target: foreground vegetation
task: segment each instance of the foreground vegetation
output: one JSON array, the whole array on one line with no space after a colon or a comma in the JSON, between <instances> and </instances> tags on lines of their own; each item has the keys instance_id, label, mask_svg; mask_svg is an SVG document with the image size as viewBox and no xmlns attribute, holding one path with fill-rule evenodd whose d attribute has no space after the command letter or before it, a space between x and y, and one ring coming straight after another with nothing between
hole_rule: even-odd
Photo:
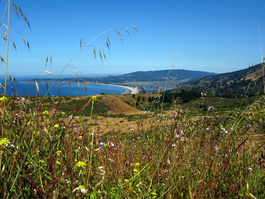
<instances>
[{"instance_id":1,"label":"foreground vegetation","mask_svg":"<svg viewBox=\"0 0 265 199\"><path fill-rule=\"evenodd\" d=\"M2 121L1 126L3 137L0 141L1 153L1 171L0 198L264 198L265 174L265 156L264 133L265 127L264 96L258 97L243 109L232 109L228 111L218 112L218 108L209 105L202 99L207 109L197 110L191 114L192 108L184 108L185 104L175 104L171 110L163 113L146 112L147 123L142 119L135 120L136 128L128 126L126 130L107 130L103 128L104 120L100 121L95 120L97 106L101 106L96 96L92 96L72 113L66 113L60 109L61 105L54 103L45 103L44 98L11 98L1 97L0 101ZM82 110L88 110L89 117L77 116ZM2 108L5 104L6 108L5 114ZM193 106L201 104L198 100Z\"/></svg>"}]
</instances>

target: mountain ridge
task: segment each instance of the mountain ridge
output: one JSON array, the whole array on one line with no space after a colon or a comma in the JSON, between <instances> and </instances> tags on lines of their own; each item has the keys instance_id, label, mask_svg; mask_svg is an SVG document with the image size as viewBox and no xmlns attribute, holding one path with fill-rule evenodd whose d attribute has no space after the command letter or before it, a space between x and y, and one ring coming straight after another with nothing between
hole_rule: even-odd
<instances>
[{"instance_id":1,"label":"mountain ridge","mask_svg":"<svg viewBox=\"0 0 265 199\"><path fill-rule=\"evenodd\" d=\"M217 74L212 72L196 71L181 69L170 69L172 70L166 69L168 70L145 71L138 71L130 73L118 75L112 75L105 77L93 77L95 78L87 77L65 78L61 78L55 81L60 82L79 82L94 83L115 84L120 85L139 86L143 86L164 87L166 80L169 80L169 87L174 88L178 84L186 82L191 80L195 80L209 75L213 75ZM50 79L44 78L46 79L33 79L38 82L42 81L45 82L54 81L54 79ZM24 82L34 81L32 80L29 80Z\"/></svg>"},{"instance_id":2,"label":"mountain ridge","mask_svg":"<svg viewBox=\"0 0 265 199\"><path fill-rule=\"evenodd\" d=\"M183 83L180 87L181 89L185 89L205 91L209 92L215 96L220 97L241 97L245 95L252 96L262 93L262 87L264 83L264 64L260 63L247 68L232 72L225 73L219 74L213 76L209 76Z\"/></svg>"}]
</instances>

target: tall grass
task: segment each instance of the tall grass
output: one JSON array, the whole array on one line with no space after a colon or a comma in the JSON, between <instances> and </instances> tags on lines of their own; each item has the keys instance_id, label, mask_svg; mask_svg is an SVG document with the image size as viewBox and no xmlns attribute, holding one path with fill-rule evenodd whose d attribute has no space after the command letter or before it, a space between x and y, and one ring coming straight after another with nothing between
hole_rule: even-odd
<instances>
[{"instance_id":1,"label":"tall grass","mask_svg":"<svg viewBox=\"0 0 265 199\"><path fill-rule=\"evenodd\" d=\"M48 106L42 98L10 97L2 96L0 100L2 138L0 140L1 163L0 172L0 198L173 198L265 198L265 172L265 155L264 134L265 128L264 105L264 96L260 96L257 100L243 111L236 110L219 115L210 112L205 116L194 117L179 105L170 112L155 114L143 125L142 120L138 121L138 128L130 132L122 129L106 131L103 127L104 121L98 122L93 119L94 111L97 105L97 99L94 95L87 102L72 113L68 114L60 110L60 104L52 103ZM77 116L82 110L88 109L88 105L91 105L89 117Z\"/></svg>"},{"instance_id":2,"label":"tall grass","mask_svg":"<svg viewBox=\"0 0 265 199\"><path fill-rule=\"evenodd\" d=\"M229 115L210 115L197 118L191 117L188 111L183 111L179 105L172 113L154 116L145 126L138 124L139 128L132 132L119 130L106 132L101 127L105 121L97 122L93 120L93 107L98 105L96 97L91 97L88 103L93 102L90 118L67 115L56 107L45 109L45 105L34 107L35 102L22 98L8 98L7 105L7 117L3 124L8 133L0 142L3 159L1 171L1 198L252 198L261 198L265 197L264 186L265 164L264 153L265 149L264 140L264 115L260 114L264 109L264 97L262 97L242 113L235 112ZM79 110L87 108L85 103Z\"/></svg>"}]
</instances>

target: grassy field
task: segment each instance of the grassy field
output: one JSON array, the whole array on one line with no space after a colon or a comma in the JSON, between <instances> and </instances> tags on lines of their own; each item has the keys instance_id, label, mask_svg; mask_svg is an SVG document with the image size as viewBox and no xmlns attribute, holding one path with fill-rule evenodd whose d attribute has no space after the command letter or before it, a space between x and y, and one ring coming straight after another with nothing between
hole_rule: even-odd
<instances>
[{"instance_id":1,"label":"grassy field","mask_svg":"<svg viewBox=\"0 0 265 199\"><path fill-rule=\"evenodd\" d=\"M109 95L78 97L42 98L0 98L1 122L1 129L2 137L0 141L1 152L0 163L1 169L0 198L173 198L265 198L265 133L265 101L264 96L254 98L238 99L204 98L185 104L164 104L163 113L150 98L158 96L140 95Z\"/></svg>"}]
</instances>

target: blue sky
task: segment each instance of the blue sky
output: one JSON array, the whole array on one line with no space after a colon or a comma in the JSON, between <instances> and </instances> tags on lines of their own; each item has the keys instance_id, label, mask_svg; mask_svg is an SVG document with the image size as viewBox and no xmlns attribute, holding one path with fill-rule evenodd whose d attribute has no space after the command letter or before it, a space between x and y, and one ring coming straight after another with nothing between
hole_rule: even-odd
<instances>
[{"instance_id":1,"label":"blue sky","mask_svg":"<svg viewBox=\"0 0 265 199\"><path fill-rule=\"evenodd\" d=\"M16 42L17 50L10 46L9 74L14 75L31 75L46 74L41 71L47 70L54 74L58 74L75 55L79 51L81 38L87 43L96 36L109 29L113 29L95 40L74 59L64 72L64 74L75 74L75 68L80 76L98 74L121 74L138 71L161 70L170 69L173 64L175 69L182 69L215 72L220 73L235 71L260 63L262 59L262 47L264 50L265 30L265 0L259 0L141 0L49 0L14 0L14 4L21 7L31 25L31 31L23 20L19 19L13 10L11 14L11 42ZM7 0L1 0L0 5L2 24L6 24L7 15L3 15ZM93 48L106 53L107 60L101 60L98 55L95 60L93 52ZM0 46L0 56L5 57L5 42L1 39ZM25 46L21 38L23 36L30 44L30 52ZM112 44L109 51L105 44L107 36ZM52 64L45 65L46 57L52 57ZM0 66L0 73L4 74L5 66L3 62ZM124 38L122 43L116 31L117 28ZM5 35L5 28L1 25L1 34ZM129 27L130 35L126 32L125 27ZM138 31L133 30L132 25L137 27Z\"/></svg>"}]
</instances>

